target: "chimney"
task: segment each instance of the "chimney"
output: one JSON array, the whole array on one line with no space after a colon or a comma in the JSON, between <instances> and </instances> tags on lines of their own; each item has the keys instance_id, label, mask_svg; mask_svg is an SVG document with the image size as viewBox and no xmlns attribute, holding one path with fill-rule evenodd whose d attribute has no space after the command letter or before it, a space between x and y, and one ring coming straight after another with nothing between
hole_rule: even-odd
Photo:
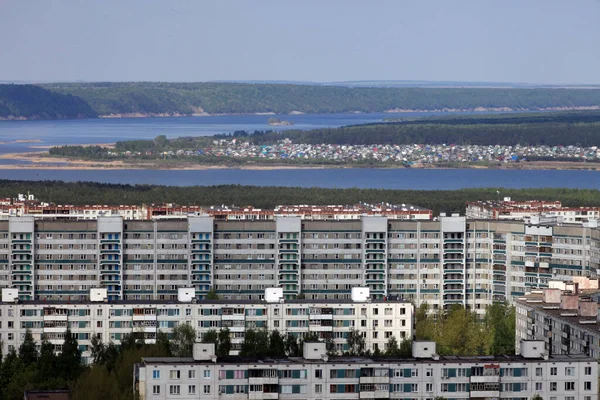
<instances>
[{"instance_id":1,"label":"chimney","mask_svg":"<svg viewBox=\"0 0 600 400\"><path fill-rule=\"evenodd\" d=\"M579 317L591 317L596 318L598 315L598 304L590 298L587 297L579 299L578 312Z\"/></svg>"},{"instance_id":2,"label":"chimney","mask_svg":"<svg viewBox=\"0 0 600 400\"><path fill-rule=\"evenodd\" d=\"M544 289L543 290L543 301L544 303L555 304L561 303L561 291L560 289L552 288L546 288Z\"/></svg>"},{"instance_id":3,"label":"chimney","mask_svg":"<svg viewBox=\"0 0 600 400\"><path fill-rule=\"evenodd\" d=\"M561 310L578 310L579 306L579 300L577 295L575 294L571 294L565 293L560 296L560 306Z\"/></svg>"}]
</instances>

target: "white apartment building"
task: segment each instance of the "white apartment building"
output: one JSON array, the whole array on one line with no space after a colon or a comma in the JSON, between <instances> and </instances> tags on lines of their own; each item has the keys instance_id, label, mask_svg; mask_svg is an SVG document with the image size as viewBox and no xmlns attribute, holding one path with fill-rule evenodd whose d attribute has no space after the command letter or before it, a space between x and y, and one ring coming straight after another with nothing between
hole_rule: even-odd
<instances>
[{"instance_id":1,"label":"white apartment building","mask_svg":"<svg viewBox=\"0 0 600 400\"><path fill-rule=\"evenodd\" d=\"M530 399L538 393L544 399L567 400L590 400L598 398L598 364L596 360L585 356L549 356L543 352L543 342L523 341L520 356L460 357L444 357L436 355L435 342L413 342L413 358L367 357L326 357L324 343L304 343L304 358L248 360L235 357L218 358L214 356L214 345L196 345L193 358L185 359L161 358L146 358L134 366L134 386L142 397L147 400L186 399L321 399L412 399L433 400L437 395L449 399Z\"/></svg>"},{"instance_id":2,"label":"white apartment building","mask_svg":"<svg viewBox=\"0 0 600 400\"><path fill-rule=\"evenodd\" d=\"M19 289L19 299L58 301L85 300L92 287L107 288L109 300L147 301L152 300L177 300L177 288L194 287L199 300L213 288L223 300L261 300L267 287L281 287L287 299L302 297L315 300L349 300L352 287L368 286L372 296L382 299L398 298L413 301L417 306L425 301L433 308L444 308L452 304L462 304L480 313L494 301L511 301L532 289L547 287L549 279L569 279L579 276L595 277L600 263L600 229L588 224L537 224L513 221L472 220L456 215L441 215L438 221L390 219L384 216L366 215L357 220L306 220L296 216L278 216L271 220L223 220L209 216L131 221L118 217L103 217L92 220L71 221L30 217L16 217L0 222L0 286Z\"/></svg>"},{"instance_id":3,"label":"white apartment building","mask_svg":"<svg viewBox=\"0 0 600 400\"><path fill-rule=\"evenodd\" d=\"M146 342L155 342L159 331L168 333L179 324L188 324L195 328L199 341L208 330L229 329L232 342L232 354L238 354L246 329L257 329L278 330L282 335L292 334L299 338L310 332L315 333L323 340L331 338L339 352L347 350L346 341L350 331L355 330L363 335L367 349L384 351L389 338L393 336L400 342L404 339L412 339L414 306L406 301L387 300L371 300L366 289L354 300L285 300L279 295L274 299L259 301L233 301L209 300L198 301L194 300L194 289L179 289L179 301L139 301L123 300L107 301L105 288L92 290L92 296L85 301L19 301L15 289L3 289L3 297L0 303L0 341L3 345L2 351L5 355L12 349L18 349L28 328L39 346L43 335L60 350L67 326L78 340L84 359L88 360L91 355L91 338L97 334L104 343L112 341L117 345L126 334L142 332Z\"/></svg>"},{"instance_id":4,"label":"white apartment building","mask_svg":"<svg viewBox=\"0 0 600 400\"><path fill-rule=\"evenodd\" d=\"M513 201L510 197L506 197L502 200L490 200L467 202L466 213L467 218L472 219L513 220L528 220L532 218L538 218L547 219L552 218L564 223L577 224L593 221L600 219L600 207L563 207L560 201L539 201L535 200L525 201Z\"/></svg>"},{"instance_id":5,"label":"white apartment building","mask_svg":"<svg viewBox=\"0 0 600 400\"><path fill-rule=\"evenodd\" d=\"M600 323L598 319L598 301L591 297L579 294L575 291L566 291L556 288L548 288L528 294L517 299L516 304L516 340L543 340L547 352L551 354L581 354L600 359Z\"/></svg>"}]
</instances>

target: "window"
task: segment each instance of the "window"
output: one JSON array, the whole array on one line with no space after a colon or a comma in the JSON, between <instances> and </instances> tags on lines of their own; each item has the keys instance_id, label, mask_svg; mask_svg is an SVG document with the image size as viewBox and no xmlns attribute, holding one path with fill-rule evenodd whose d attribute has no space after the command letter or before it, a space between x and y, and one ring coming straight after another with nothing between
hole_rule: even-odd
<instances>
[{"instance_id":1,"label":"window","mask_svg":"<svg viewBox=\"0 0 600 400\"><path fill-rule=\"evenodd\" d=\"M315 388L314 392L320 394L322 393L322 384L315 384Z\"/></svg>"},{"instance_id":2,"label":"window","mask_svg":"<svg viewBox=\"0 0 600 400\"><path fill-rule=\"evenodd\" d=\"M536 381L535 386L536 391L541 391L542 389L543 383L541 382L537 382Z\"/></svg>"},{"instance_id":3,"label":"window","mask_svg":"<svg viewBox=\"0 0 600 400\"><path fill-rule=\"evenodd\" d=\"M433 384L431 383L426 383L426 392L429 393L433 392Z\"/></svg>"},{"instance_id":4,"label":"window","mask_svg":"<svg viewBox=\"0 0 600 400\"><path fill-rule=\"evenodd\" d=\"M204 394L210 394L211 391L209 390L211 389L210 385L203 385L203 390Z\"/></svg>"},{"instance_id":5,"label":"window","mask_svg":"<svg viewBox=\"0 0 600 400\"><path fill-rule=\"evenodd\" d=\"M160 386L158 385L154 385L153 388L153 394L156 395L160 394Z\"/></svg>"},{"instance_id":6,"label":"window","mask_svg":"<svg viewBox=\"0 0 600 400\"><path fill-rule=\"evenodd\" d=\"M536 376L542 376L542 369L541 367L537 367L536 370Z\"/></svg>"},{"instance_id":7,"label":"window","mask_svg":"<svg viewBox=\"0 0 600 400\"><path fill-rule=\"evenodd\" d=\"M170 385L169 388L169 393L172 395L179 395L180 393L180 385Z\"/></svg>"},{"instance_id":8,"label":"window","mask_svg":"<svg viewBox=\"0 0 600 400\"><path fill-rule=\"evenodd\" d=\"M591 390L591 383L590 381L586 381L585 383L584 381L584 390Z\"/></svg>"},{"instance_id":9,"label":"window","mask_svg":"<svg viewBox=\"0 0 600 400\"><path fill-rule=\"evenodd\" d=\"M170 379L180 379L180 371L178 370L171 370L170 373Z\"/></svg>"},{"instance_id":10,"label":"window","mask_svg":"<svg viewBox=\"0 0 600 400\"><path fill-rule=\"evenodd\" d=\"M556 376L557 374L557 367L551 367L550 371L550 375L552 376Z\"/></svg>"},{"instance_id":11,"label":"window","mask_svg":"<svg viewBox=\"0 0 600 400\"><path fill-rule=\"evenodd\" d=\"M195 370L189 370L188 373L188 378L191 379L195 379Z\"/></svg>"},{"instance_id":12,"label":"window","mask_svg":"<svg viewBox=\"0 0 600 400\"><path fill-rule=\"evenodd\" d=\"M158 370L153 370L153 379L160 379L160 371Z\"/></svg>"},{"instance_id":13,"label":"window","mask_svg":"<svg viewBox=\"0 0 600 400\"><path fill-rule=\"evenodd\" d=\"M550 382L550 391L556 391L557 389L557 383L555 382Z\"/></svg>"},{"instance_id":14,"label":"window","mask_svg":"<svg viewBox=\"0 0 600 400\"><path fill-rule=\"evenodd\" d=\"M565 391L571 391L575 390L575 382L565 382Z\"/></svg>"},{"instance_id":15,"label":"window","mask_svg":"<svg viewBox=\"0 0 600 400\"><path fill-rule=\"evenodd\" d=\"M203 373L204 380L205 379L209 379L211 376L211 371L209 370L205 370Z\"/></svg>"},{"instance_id":16,"label":"window","mask_svg":"<svg viewBox=\"0 0 600 400\"><path fill-rule=\"evenodd\" d=\"M196 386L194 385L189 385L188 388L188 394L192 395L196 394Z\"/></svg>"},{"instance_id":17,"label":"window","mask_svg":"<svg viewBox=\"0 0 600 400\"><path fill-rule=\"evenodd\" d=\"M585 375L591 375L591 367L585 367L584 371Z\"/></svg>"},{"instance_id":18,"label":"window","mask_svg":"<svg viewBox=\"0 0 600 400\"><path fill-rule=\"evenodd\" d=\"M315 378L322 379L322 369L316 369L315 372Z\"/></svg>"},{"instance_id":19,"label":"window","mask_svg":"<svg viewBox=\"0 0 600 400\"><path fill-rule=\"evenodd\" d=\"M575 368L573 367L565 367L565 376L574 376L575 374Z\"/></svg>"}]
</instances>

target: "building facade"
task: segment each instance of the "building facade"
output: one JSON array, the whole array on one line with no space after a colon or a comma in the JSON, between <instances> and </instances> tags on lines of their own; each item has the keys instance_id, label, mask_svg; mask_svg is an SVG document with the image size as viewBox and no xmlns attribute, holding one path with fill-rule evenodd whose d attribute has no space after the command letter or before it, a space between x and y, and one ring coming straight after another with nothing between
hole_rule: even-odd
<instances>
[{"instance_id":1,"label":"building facade","mask_svg":"<svg viewBox=\"0 0 600 400\"><path fill-rule=\"evenodd\" d=\"M305 343L304 358L252 360L236 358L215 358L213 346L196 346L194 358L184 359L162 358L146 358L134 367L134 386L144 399L311 399L315 400L342 399L433 399L438 396L450 399L530 399L538 393L544 399L569 400L591 400L597 398L598 388L597 378L598 364L596 360L583 356L546 356L539 350L544 345L539 342L522 342L523 350L519 356L488 357L443 357L435 355L435 342L413 342L413 358L326 357L324 344Z\"/></svg>"},{"instance_id":2,"label":"building facade","mask_svg":"<svg viewBox=\"0 0 600 400\"><path fill-rule=\"evenodd\" d=\"M466 213L467 218L474 219L507 220L528 220L532 218L553 218L565 223L580 224L600 219L600 207L564 207L560 201L539 201L535 200L525 201L514 201L507 197L502 200L491 200L467 202Z\"/></svg>"},{"instance_id":3,"label":"building facade","mask_svg":"<svg viewBox=\"0 0 600 400\"><path fill-rule=\"evenodd\" d=\"M441 217L436 221L402 220L379 216L366 216L351 220L308 220L292 216L276 217L272 220L218 220L210 216L191 216L186 218L130 221L117 217L72 221L18 217L0 221L0 287L18 288L20 300L85 300L91 287L107 288L109 300L176 300L178 287L194 287L198 298L202 300L212 288L224 300L261 300L266 287L282 287L286 297L329 300L349 299L352 287L367 286L374 298L401 298L419 304L426 301L432 308L444 308L452 304L461 304L482 313L493 301L511 301L532 289L547 287L548 280L584 276L595 277L600 259L600 229L587 225L532 225L517 221L479 221L454 215Z\"/></svg>"},{"instance_id":4,"label":"building facade","mask_svg":"<svg viewBox=\"0 0 600 400\"><path fill-rule=\"evenodd\" d=\"M363 335L367 349L383 351L390 337L394 336L399 341L412 338L414 309L411 303L404 301L369 300L365 301L339 300L331 301L321 300L251 301L196 301L190 297L181 301L101 301L66 302L40 301L12 301L5 288L3 300L0 304L0 342L4 345L3 354L7 354L11 349L18 349L28 328L39 346L44 335L60 352L67 326L78 340L84 359L88 360L91 355L91 337L98 335L105 344L112 340L117 345L124 336L133 332L142 333L146 342L151 343L155 341L159 331L168 333L179 324L188 324L195 328L199 341L208 330L229 329L232 343L232 354L238 354L246 329L258 329L277 330L284 335L291 334L299 338L308 333L316 333L321 340L332 339L338 351L345 351L348 333L353 329Z\"/></svg>"},{"instance_id":5,"label":"building facade","mask_svg":"<svg viewBox=\"0 0 600 400\"><path fill-rule=\"evenodd\" d=\"M542 291L536 291L516 300L516 340L543 340L546 351L551 354L581 354L600 359L600 323L598 319L598 303L590 297L578 295L575 291L565 291L555 288L549 288Z\"/></svg>"}]
</instances>

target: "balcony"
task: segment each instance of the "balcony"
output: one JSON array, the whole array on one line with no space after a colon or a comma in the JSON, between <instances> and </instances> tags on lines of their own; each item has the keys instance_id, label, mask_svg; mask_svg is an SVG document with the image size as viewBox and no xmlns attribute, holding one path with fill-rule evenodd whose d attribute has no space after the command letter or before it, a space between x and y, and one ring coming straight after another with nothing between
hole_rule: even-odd
<instances>
[{"instance_id":1,"label":"balcony","mask_svg":"<svg viewBox=\"0 0 600 400\"><path fill-rule=\"evenodd\" d=\"M470 393L470 398L480 398L484 399L491 398L499 398L500 396L500 391L473 391L473 389Z\"/></svg>"},{"instance_id":2,"label":"balcony","mask_svg":"<svg viewBox=\"0 0 600 400\"><path fill-rule=\"evenodd\" d=\"M245 315L243 314L223 314L221 318L222 318L223 321L229 320L230 321L244 321L245 319Z\"/></svg>"},{"instance_id":3,"label":"balcony","mask_svg":"<svg viewBox=\"0 0 600 400\"><path fill-rule=\"evenodd\" d=\"M277 392L271 393L273 392L249 392L248 397L248 399L253 400L265 400L278 399L279 397Z\"/></svg>"},{"instance_id":4,"label":"balcony","mask_svg":"<svg viewBox=\"0 0 600 400\"><path fill-rule=\"evenodd\" d=\"M384 398L388 399L390 395L389 391L377 390L373 391L361 391L359 397L361 399L380 399Z\"/></svg>"}]
</instances>

